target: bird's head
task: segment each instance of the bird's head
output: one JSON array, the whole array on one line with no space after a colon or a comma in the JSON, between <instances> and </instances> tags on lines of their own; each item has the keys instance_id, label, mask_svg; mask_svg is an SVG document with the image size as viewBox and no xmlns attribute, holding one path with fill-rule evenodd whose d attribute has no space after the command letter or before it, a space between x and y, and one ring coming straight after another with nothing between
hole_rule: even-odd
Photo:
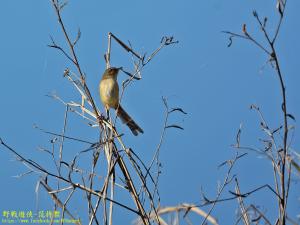
<instances>
[{"instance_id":1,"label":"bird's head","mask_svg":"<svg viewBox=\"0 0 300 225\"><path fill-rule=\"evenodd\" d=\"M115 68L117 67L111 67L107 69L106 68L104 75L105 76L109 77L113 77L116 78L118 74L119 70L123 67Z\"/></svg>"}]
</instances>

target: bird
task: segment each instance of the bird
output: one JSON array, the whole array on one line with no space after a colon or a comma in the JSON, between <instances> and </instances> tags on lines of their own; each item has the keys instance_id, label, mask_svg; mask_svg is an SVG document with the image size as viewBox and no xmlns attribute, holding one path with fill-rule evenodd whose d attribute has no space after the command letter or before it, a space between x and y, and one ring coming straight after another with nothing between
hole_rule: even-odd
<instances>
[{"instance_id":1,"label":"bird","mask_svg":"<svg viewBox=\"0 0 300 225\"><path fill-rule=\"evenodd\" d=\"M132 133L136 136L140 133L144 133L144 132L139 126L123 108L120 103L119 100L119 87L118 83L117 78L119 71L122 68L110 67L105 70L103 74L99 84L99 90L100 98L104 106L108 113L111 108L115 110L117 115L121 120L122 122L128 126Z\"/></svg>"}]
</instances>

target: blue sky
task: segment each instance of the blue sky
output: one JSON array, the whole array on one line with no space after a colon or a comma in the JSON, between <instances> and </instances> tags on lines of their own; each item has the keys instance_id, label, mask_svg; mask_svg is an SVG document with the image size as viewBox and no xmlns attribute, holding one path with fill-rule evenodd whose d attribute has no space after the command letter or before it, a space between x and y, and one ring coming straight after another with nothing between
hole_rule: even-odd
<instances>
[{"instance_id":1,"label":"blue sky","mask_svg":"<svg viewBox=\"0 0 300 225\"><path fill-rule=\"evenodd\" d=\"M161 151L160 158L163 166L160 181L161 205L175 205L183 202L200 203L201 187L209 197L214 198L217 187L217 182L223 179L225 170L217 168L219 164L234 155L234 150L229 146L235 142L235 133L243 122L242 142L248 145L254 146L259 144L258 139L262 135L257 114L249 110L251 103L260 106L270 126L277 127L281 117L280 107L281 103L279 83L275 73L266 62L268 58L262 51L246 41L235 39L233 45L228 49L228 37L220 31L228 30L239 33L242 29L242 24L246 23L248 31L260 41L264 40L252 14L254 8L259 15L268 17L268 29L272 33L278 17L274 1L200 1L192 0L183 2L178 0L154 1L115 1L105 2L72 0L63 11L63 18L71 37L75 38L78 28L82 31L81 39L76 48L81 66L86 74L89 87L99 107L102 107L98 96L98 84L105 67L103 56L106 50L108 32L112 32L124 41L129 40L137 51L150 53L158 46L162 36L174 36L180 43L163 49L143 71L143 78L128 88L123 100L124 107L138 122L146 133L138 137L133 137L128 129L119 123L119 129L125 133L126 143L134 149L143 160L149 162L158 143L164 118L164 107L160 97L167 97L170 107L182 107L188 115L172 114L169 123L178 123L185 131L168 129ZM32 128L34 124L53 132L62 132L65 106L44 95L54 92L64 99L79 101L79 95L62 75L66 67L74 69L62 54L46 46L50 43L50 34L62 47L67 47L50 1L30 1L3 1L0 10L1 31L0 44L1 86L2 106L0 122L0 137L26 157L42 162L49 159L35 149L39 146L49 146L49 137ZM288 1L285 17L276 47L277 47L287 89L288 109L296 118L300 118L300 113L298 88L300 79L297 73L299 62L298 55L300 51L299 12L300 3L296 1ZM5 151L0 151L0 175L2 186L0 210L9 209L34 210L36 200L35 187L38 176L26 176L19 180L11 177L24 172L26 168ZM238 163L235 173L240 180L242 190L247 191L264 184L273 182L271 164L265 159L251 154ZM75 117L71 117L69 134L95 141L98 135L96 129L87 128L83 121ZM236 202L220 204L212 214L225 224L230 224L235 218ZM131 56L114 43L113 48L112 65L130 67ZM289 205L291 216L295 216L299 209L299 193L292 187ZM262 204L269 201L273 196L264 190L245 201L249 203ZM45 192L39 194L39 203L42 208L52 207L51 202ZM82 147L71 145L68 157L72 157ZM297 128L292 146L297 150L300 145ZM120 210L121 215L129 222L133 218ZM119 80L126 79L121 74ZM296 188L299 183L293 183Z\"/></svg>"}]
</instances>

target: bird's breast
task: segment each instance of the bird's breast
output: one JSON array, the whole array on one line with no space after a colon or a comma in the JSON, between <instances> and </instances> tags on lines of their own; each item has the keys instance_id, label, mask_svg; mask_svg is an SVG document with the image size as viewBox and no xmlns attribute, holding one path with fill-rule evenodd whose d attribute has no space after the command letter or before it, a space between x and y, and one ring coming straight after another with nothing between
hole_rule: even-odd
<instances>
[{"instance_id":1,"label":"bird's breast","mask_svg":"<svg viewBox=\"0 0 300 225\"><path fill-rule=\"evenodd\" d=\"M116 108L118 107L119 99L119 89L117 81L114 79L102 79L99 86L100 97L102 102L106 107L111 108Z\"/></svg>"}]
</instances>

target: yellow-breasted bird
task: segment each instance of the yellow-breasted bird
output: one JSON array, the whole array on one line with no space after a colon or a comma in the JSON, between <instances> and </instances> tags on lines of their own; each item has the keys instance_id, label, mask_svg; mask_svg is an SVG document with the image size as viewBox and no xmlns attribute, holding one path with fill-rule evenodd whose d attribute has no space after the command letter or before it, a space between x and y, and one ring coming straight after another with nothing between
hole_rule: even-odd
<instances>
[{"instance_id":1,"label":"yellow-breasted bird","mask_svg":"<svg viewBox=\"0 0 300 225\"><path fill-rule=\"evenodd\" d=\"M111 108L115 109L118 117L127 125L135 136L139 134L144 132L122 107L119 102L119 86L117 80L118 73L120 69L120 68L111 67L107 69L106 69L103 75L99 85L99 91L101 100L107 111Z\"/></svg>"}]
</instances>

